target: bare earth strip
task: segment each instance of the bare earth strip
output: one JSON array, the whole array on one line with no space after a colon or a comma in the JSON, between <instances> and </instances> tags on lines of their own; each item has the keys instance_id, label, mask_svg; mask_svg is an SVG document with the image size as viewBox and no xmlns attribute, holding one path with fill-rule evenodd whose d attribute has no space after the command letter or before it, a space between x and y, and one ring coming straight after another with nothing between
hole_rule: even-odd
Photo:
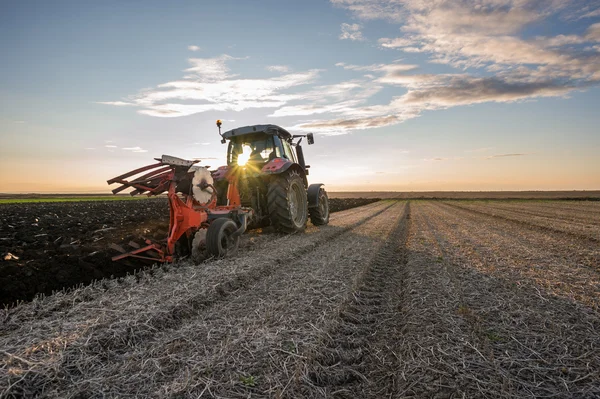
<instances>
[{"instance_id":1,"label":"bare earth strip","mask_svg":"<svg viewBox=\"0 0 600 399\"><path fill-rule=\"evenodd\" d=\"M588 212L597 215L600 211L600 201L574 201L570 202L560 201L545 201L539 203L539 206L551 209L568 210L580 212Z\"/></svg>"},{"instance_id":2,"label":"bare earth strip","mask_svg":"<svg viewBox=\"0 0 600 399\"><path fill-rule=\"evenodd\" d=\"M387 241L379 250L376 256L363 266L356 278L352 290L338 308L336 314L322 326L320 337L307 352L303 367L307 372L292 388L291 397L321 397L374 398L387 397L397 390L399 376L394 369L401 360L392 350L402 333L404 325L402 314L404 289L403 284L406 259L406 245L410 223L410 206L408 205L398 214L393 222L394 228Z\"/></svg>"},{"instance_id":3,"label":"bare earth strip","mask_svg":"<svg viewBox=\"0 0 600 399\"><path fill-rule=\"evenodd\" d=\"M575 267L562 252L544 242L543 234L538 233L538 245L530 247L531 252L520 252L519 237L511 233L512 223L494 223L493 219L468 220L464 213L453 216L441 204L421 203L413 207L413 223L421 223L419 230L424 233L422 248L429 254L426 248L433 244L439 253L436 263L455 277L456 294L446 297L454 300L453 315L460 315L464 323L470 324L471 334L463 343L477 353L476 357L464 358L469 349L454 352L438 340L430 342L431 360L441 359L440 364L454 370L443 379L449 386L453 381L462 380L465 385L456 387L468 397L482 396L495 397L600 397L600 316L598 312L600 281L597 273L589 273L587 285L593 290L583 297L590 300L584 303L547 292L544 287L562 283L557 269ZM519 279L519 275L536 266L529 256L536 250L548 257L537 271L539 279ZM437 326L441 332L460 324L450 316L445 316L449 327ZM567 293L569 281L560 286L559 292ZM549 280L549 284L541 284L543 274ZM454 332L448 335L451 341L456 336ZM577 268L574 275L587 269ZM572 289L579 289L577 281ZM465 374L465 366L471 371Z\"/></svg>"},{"instance_id":4,"label":"bare earth strip","mask_svg":"<svg viewBox=\"0 0 600 399\"><path fill-rule=\"evenodd\" d=\"M489 267L484 270L485 273L494 272L498 276L512 281L516 284L529 283L557 296L561 296L570 300L581 303L600 311L600 242L582 240L577 237L547 230L540 230L533 228L524 228L521 224L508 220L494 218L490 215L474 213L439 203L435 204L428 203L423 207L430 212L435 212L433 219L436 223L435 227L447 232L452 238L453 244L460 248L472 248L471 253L487 257Z\"/></svg>"},{"instance_id":5,"label":"bare earth strip","mask_svg":"<svg viewBox=\"0 0 600 399\"><path fill-rule=\"evenodd\" d=\"M508 210L525 215L539 216L553 220L559 220L565 222L571 222L577 224L595 225L600 225L600 212L594 212L587 209L582 209L574 210L561 207L548 207L546 204L538 202L503 202L495 201L485 203L487 207L498 209ZM559 204L564 206L564 202Z\"/></svg>"},{"instance_id":6,"label":"bare earth strip","mask_svg":"<svg viewBox=\"0 0 600 399\"><path fill-rule=\"evenodd\" d=\"M465 209L474 212L489 215L497 218L504 219L519 223L522 225L534 226L546 230L561 232L583 238L596 241L600 241L600 222L593 220L582 222L559 220L549 217L526 214L519 210L515 210L503 209L492 203L483 203L471 202L467 203L457 202L445 202L453 207Z\"/></svg>"},{"instance_id":7,"label":"bare earth strip","mask_svg":"<svg viewBox=\"0 0 600 399\"><path fill-rule=\"evenodd\" d=\"M66 397L95 392L122 397L145 395L161 397L179 392L222 391L227 396L245 396L255 388L264 393L284 389L279 378L269 377L264 365L254 366L250 360L235 367L235 358L247 353L254 358L251 347L256 345L256 354L270 356L280 352L264 351L258 346L269 340L270 334L259 334L256 329L270 320L274 323L272 334L285 359L296 356L308 331L295 336L293 329L300 325L306 330L312 330L325 316L314 307L335 308L337 298L341 300L357 269L376 252L391 228L389 221L400 216L399 204L387 202L339 213L326 228L309 228L305 234L259 240L255 250L232 259L209 262L200 266L185 266L141 275L137 283L135 276L121 281L105 281L98 285L32 302L3 313L0 340L5 363L0 389L10 396L31 395L43 392L51 397ZM278 335L278 331L287 329L281 322L286 317L290 318L289 332ZM258 340L240 348L237 344L248 340L247 333ZM241 330L235 329L246 316L249 324ZM309 322L293 319L292 314L308 318ZM255 293L259 285L264 295ZM280 296L278 302L269 296Z\"/></svg>"}]
</instances>

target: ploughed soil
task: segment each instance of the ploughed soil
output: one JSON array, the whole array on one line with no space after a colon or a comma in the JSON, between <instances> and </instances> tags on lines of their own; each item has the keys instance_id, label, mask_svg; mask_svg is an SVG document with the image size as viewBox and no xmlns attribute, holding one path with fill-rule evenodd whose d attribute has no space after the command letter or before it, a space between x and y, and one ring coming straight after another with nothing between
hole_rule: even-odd
<instances>
[{"instance_id":1,"label":"ploughed soil","mask_svg":"<svg viewBox=\"0 0 600 399\"><path fill-rule=\"evenodd\" d=\"M0 204L0 305L8 305L18 301L31 300L37 293L50 294L54 291L92 282L103 278L124 276L149 265L137 262L112 262L111 257L119 253L110 246L115 243L129 250L129 242L143 244L144 240L164 241L168 232L169 213L167 201L164 197L133 201L96 201ZM335 212L375 202L379 199L347 198L343 199L330 199L330 211Z\"/></svg>"},{"instance_id":2,"label":"ploughed soil","mask_svg":"<svg viewBox=\"0 0 600 399\"><path fill-rule=\"evenodd\" d=\"M200 265L185 260L149 269L121 278L102 281L0 310L0 398L249 398L338 399L421 398L600 398L600 217L600 201L540 201L516 204L499 201L416 201L384 200L333 214L327 227L308 224L304 234L283 235L251 232L242 237L243 249L227 259L208 259Z\"/></svg>"}]
</instances>

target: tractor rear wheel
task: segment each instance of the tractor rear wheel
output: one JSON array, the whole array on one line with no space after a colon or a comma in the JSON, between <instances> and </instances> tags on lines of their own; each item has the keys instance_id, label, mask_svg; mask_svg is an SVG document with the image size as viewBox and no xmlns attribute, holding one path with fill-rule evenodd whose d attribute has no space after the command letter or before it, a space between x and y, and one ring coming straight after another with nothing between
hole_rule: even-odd
<instances>
[{"instance_id":1,"label":"tractor rear wheel","mask_svg":"<svg viewBox=\"0 0 600 399\"><path fill-rule=\"evenodd\" d=\"M306 189L302 178L297 171L292 171L274 178L269 185L267 194L268 204L268 208L271 224L278 230L287 233L293 233L304 229L308 218L308 206Z\"/></svg>"},{"instance_id":2,"label":"tractor rear wheel","mask_svg":"<svg viewBox=\"0 0 600 399\"><path fill-rule=\"evenodd\" d=\"M318 206L314 208L309 209L310 218L313 225L317 226L324 225L328 224L329 220L329 208L328 197L324 188L320 188L318 196Z\"/></svg>"},{"instance_id":3,"label":"tractor rear wheel","mask_svg":"<svg viewBox=\"0 0 600 399\"><path fill-rule=\"evenodd\" d=\"M236 251L239 244L239 236L233 236L233 234L238 228L235 222L227 218L218 218L211 223L207 230L206 237L206 247L210 255L217 257L225 257L231 255Z\"/></svg>"}]
</instances>

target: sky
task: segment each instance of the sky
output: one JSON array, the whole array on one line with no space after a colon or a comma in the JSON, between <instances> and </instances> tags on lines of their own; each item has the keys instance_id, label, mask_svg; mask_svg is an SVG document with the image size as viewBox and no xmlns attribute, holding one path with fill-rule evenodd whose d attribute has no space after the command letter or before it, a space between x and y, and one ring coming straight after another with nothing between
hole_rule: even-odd
<instances>
[{"instance_id":1,"label":"sky","mask_svg":"<svg viewBox=\"0 0 600 399\"><path fill-rule=\"evenodd\" d=\"M224 130L255 124L277 124L296 134L315 133L315 145L303 147L310 169L309 183L324 183L329 191L379 191L600 190L600 0L454 0L208 1L0 1L0 192L109 193L107 179L152 162L163 153L187 159L198 158L212 169L225 164L226 146L221 144L214 121L221 118Z\"/></svg>"}]
</instances>

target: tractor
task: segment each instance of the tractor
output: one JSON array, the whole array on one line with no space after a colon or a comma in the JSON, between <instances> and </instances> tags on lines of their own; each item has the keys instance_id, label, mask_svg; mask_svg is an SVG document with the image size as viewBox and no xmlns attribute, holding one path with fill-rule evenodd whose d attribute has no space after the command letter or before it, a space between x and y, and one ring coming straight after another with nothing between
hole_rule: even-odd
<instances>
[{"instance_id":1,"label":"tractor","mask_svg":"<svg viewBox=\"0 0 600 399\"><path fill-rule=\"evenodd\" d=\"M210 256L221 257L230 255L236 251L240 237L247 229L271 226L282 233L295 233L304 229L309 218L314 226L326 225L329 220L329 207L327 194L322 184L308 184L307 178L310 166L306 164L301 143L304 137L309 145L314 143L314 134L294 135L276 125L257 125L241 127L221 133L221 120L217 124L222 143L227 145L227 164L213 171L196 165L199 161L182 159L165 155L156 159L158 163L146 166L108 180L108 184L117 183L121 185L111 192L115 194L132 187L131 195L145 194L149 196L167 193L170 211L169 233L165 244L157 243L146 239L145 246L134 247L130 252L120 248L121 255L114 256L113 260L136 258L153 261L166 262L207 251Z\"/></svg>"}]
</instances>

